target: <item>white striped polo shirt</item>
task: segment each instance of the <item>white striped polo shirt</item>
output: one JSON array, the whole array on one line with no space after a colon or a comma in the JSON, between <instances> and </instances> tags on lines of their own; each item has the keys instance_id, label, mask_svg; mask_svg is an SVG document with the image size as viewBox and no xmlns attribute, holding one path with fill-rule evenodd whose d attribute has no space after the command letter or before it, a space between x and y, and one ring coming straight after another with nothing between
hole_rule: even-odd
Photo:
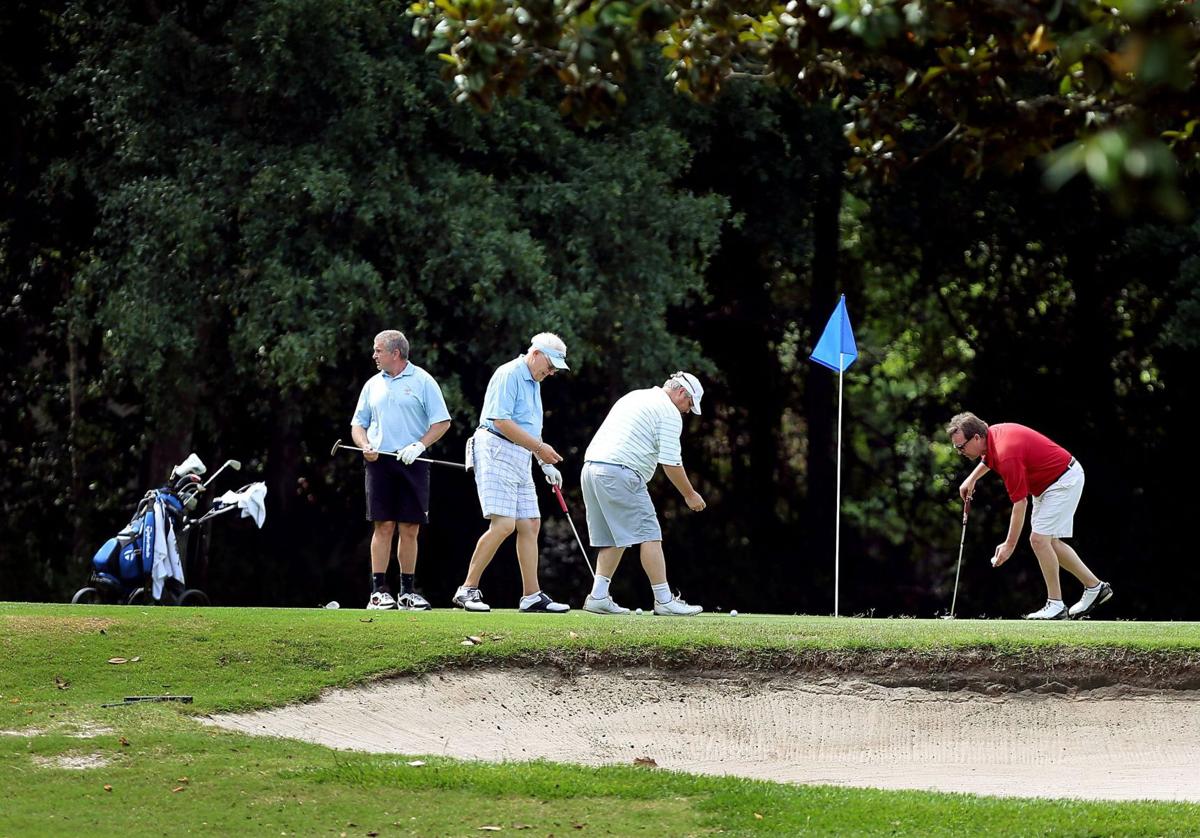
<instances>
[{"instance_id":1,"label":"white striped polo shirt","mask_svg":"<svg viewBox=\"0 0 1200 838\"><path fill-rule=\"evenodd\" d=\"M585 461L603 462L631 468L647 483L653 478L658 464L682 466L680 439L683 425L681 414L662 387L652 387L630 392L617 401L595 435L585 453Z\"/></svg>"}]
</instances>

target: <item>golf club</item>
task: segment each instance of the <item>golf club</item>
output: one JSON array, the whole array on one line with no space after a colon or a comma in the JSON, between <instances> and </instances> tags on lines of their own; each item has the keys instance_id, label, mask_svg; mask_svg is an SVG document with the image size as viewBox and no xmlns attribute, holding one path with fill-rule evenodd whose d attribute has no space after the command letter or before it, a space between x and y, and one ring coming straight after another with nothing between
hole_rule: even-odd
<instances>
[{"instance_id":1,"label":"golf club","mask_svg":"<svg viewBox=\"0 0 1200 838\"><path fill-rule=\"evenodd\" d=\"M596 575L580 537L571 517L566 504L565 499L559 487L552 485L552 488L557 497L560 506L567 518L584 558L585 563L594 579Z\"/></svg>"},{"instance_id":2,"label":"golf club","mask_svg":"<svg viewBox=\"0 0 1200 838\"><path fill-rule=\"evenodd\" d=\"M957 591L965 542L965 536L971 500L970 494L964 501L962 525L962 532L960 540L960 551L959 551L951 609L949 614L944 616L943 619L955 619L955 614Z\"/></svg>"},{"instance_id":3,"label":"golf club","mask_svg":"<svg viewBox=\"0 0 1200 838\"><path fill-rule=\"evenodd\" d=\"M242 465L240 461L232 459L228 460L210 476L208 480L203 484L203 488L207 488L224 469L231 468L236 471L240 470Z\"/></svg>"},{"instance_id":4,"label":"golf club","mask_svg":"<svg viewBox=\"0 0 1200 838\"><path fill-rule=\"evenodd\" d=\"M466 471L466 466L462 463L419 457L415 461L451 467ZM331 448L331 456L335 455L339 449L362 452L365 450L363 448L344 444L339 438ZM380 451L377 454L395 457L400 460L400 452Z\"/></svg>"}]
</instances>

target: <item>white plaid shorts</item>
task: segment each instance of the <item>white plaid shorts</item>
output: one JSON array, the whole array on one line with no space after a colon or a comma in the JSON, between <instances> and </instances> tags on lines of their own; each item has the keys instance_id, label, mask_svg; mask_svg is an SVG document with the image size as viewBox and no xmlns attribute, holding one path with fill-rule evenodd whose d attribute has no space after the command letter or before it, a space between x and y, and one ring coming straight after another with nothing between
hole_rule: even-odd
<instances>
[{"instance_id":1,"label":"white plaid shorts","mask_svg":"<svg viewBox=\"0 0 1200 838\"><path fill-rule=\"evenodd\" d=\"M474 471L478 496L484 518L499 516L521 519L541 518L532 475L532 452L480 427L474 434Z\"/></svg>"}]
</instances>

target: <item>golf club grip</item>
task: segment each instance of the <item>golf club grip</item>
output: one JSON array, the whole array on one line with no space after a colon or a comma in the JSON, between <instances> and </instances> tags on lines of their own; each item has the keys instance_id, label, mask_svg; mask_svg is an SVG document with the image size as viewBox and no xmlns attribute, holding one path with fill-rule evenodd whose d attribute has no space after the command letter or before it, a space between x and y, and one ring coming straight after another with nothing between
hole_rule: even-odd
<instances>
[{"instance_id":1,"label":"golf club grip","mask_svg":"<svg viewBox=\"0 0 1200 838\"><path fill-rule=\"evenodd\" d=\"M963 517L963 522L965 526L968 518L972 499L970 495L964 500Z\"/></svg>"},{"instance_id":2,"label":"golf club grip","mask_svg":"<svg viewBox=\"0 0 1200 838\"><path fill-rule=\"evenodd\" d=\"M558 486L551 486L556 495L561 508L564 513L568 511L564 496Z\"/></svg>"}]
</instances>

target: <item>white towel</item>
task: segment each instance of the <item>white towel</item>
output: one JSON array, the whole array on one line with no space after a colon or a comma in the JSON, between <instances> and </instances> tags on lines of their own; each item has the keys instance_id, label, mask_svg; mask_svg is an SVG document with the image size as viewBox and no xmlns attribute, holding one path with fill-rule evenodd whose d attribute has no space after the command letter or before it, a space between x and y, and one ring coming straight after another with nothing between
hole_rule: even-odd
<instances>
[{"instance_id":1,"label":"white towel","mask_svg":"<svg viewBox=\"0 0 1200 838\"><path fill-rule=\"evenodd\" d=\"M156 499L153 509L155 524L155 536L152 569L152 595L155 600L161 599L164 582L168 577L177 580L180 584L184 584L184 574L178 550L176 537L162 501Z\"/></svg>"},{"instance_id":2,"label":"white towel","mask_svg":"<svg viewBox=\"0 0 1200 838\"><path fill-rule=\"evenodd\" d=\"M267 488L264 482L257 482L237 491L229 491L217 499L218 503L225 505L236 506L241 509L241 517L248 517L253 519L260 529L263 525L266 516L265 499Z\"/></svg>"}]
</instances>

